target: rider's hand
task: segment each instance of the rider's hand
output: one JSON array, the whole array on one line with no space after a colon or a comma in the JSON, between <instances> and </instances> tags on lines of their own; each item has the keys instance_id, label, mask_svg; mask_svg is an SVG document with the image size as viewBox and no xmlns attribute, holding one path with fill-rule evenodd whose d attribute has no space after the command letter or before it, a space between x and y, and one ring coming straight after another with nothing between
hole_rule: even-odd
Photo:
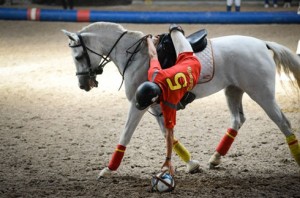
<instances>
[{"instance_id":1,"label":"rider's hand","mask_svg":"<svg viewBox=\"0 0 300 198\"><path fill-rule=\"evenodd\" d=\"M152 38L148 37L147 38L148 48L148 52L150 59L158 59L157 53L156 49L152 40Z\"/></svg>"},{"instance_id":2,"label":"rider's hand","mask_svg":"<svg viewBox=\"0 0 300 198\"><path fill-rule=\"evenodd\" d=\"M166 159L161 169L163 171L161 172L168 171L170 175L174 176L174 171L175 173L174 168L172 165L172 163L170 159Z\"/></svg>"}]
</instances>

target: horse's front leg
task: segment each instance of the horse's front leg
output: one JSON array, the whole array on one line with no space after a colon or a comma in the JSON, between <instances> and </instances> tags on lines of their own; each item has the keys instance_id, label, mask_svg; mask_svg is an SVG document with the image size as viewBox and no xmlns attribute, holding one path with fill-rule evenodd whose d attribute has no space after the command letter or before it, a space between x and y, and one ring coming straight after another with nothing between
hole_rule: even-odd
<instances>
[{"instance_id":1,"label":"horse's front leg","mask_svg":"<svg viewBox=\"0 0 300 198\"><path fill-rule=\"evenodd\" d=\"M174 137L173 148L173 149L177 155L181 158L182 161L186 163L186 172L191 173L193 173L198 172L200 164L199 161L191 159L191 155L190 153L181 142ZM160 105L154 105L156 106L152 106L151 109L160 127L163 136L165 136L164 118L161 112L161 110Z\"/></svg>"},{"instance_id":2,"label":"horse's front leg","mask_svg":"<svg viewBox=\"0 0 300 198\"><path fill-rule=\"evenodd\" d=\"M121 163L122 160L126 149L127 144L128 145L135 130L146 110L142 111L140 111L135 107L135 103L131 102L130 110L129 111L126 124L124 129L120 137L119 143L116 148L113 154L108 166L100 171L98 178L99 179L103 177L109 177L112 173L112 171L116 171Z\"/></svg>"},{"instance_id":3,"label":"horse's front leg","mask_svg":"<svg viewBox=\"0 0 300 198\"><path fill-rule=\"evenodd\" d=\"M221 162L221 157L226 155L238 133L238 131L241 127L245 121L246 119L244 115L242 103L242 99L244 92L244 91L237 87L233 86L230 86L225 89L225 93L227 102L231 115L231 119L232 121L231 126L221 140L218 145L215 152L214 153L209 160L209 166L210 168L214 168L220 164Z\"/></svg>"}]
</instances>

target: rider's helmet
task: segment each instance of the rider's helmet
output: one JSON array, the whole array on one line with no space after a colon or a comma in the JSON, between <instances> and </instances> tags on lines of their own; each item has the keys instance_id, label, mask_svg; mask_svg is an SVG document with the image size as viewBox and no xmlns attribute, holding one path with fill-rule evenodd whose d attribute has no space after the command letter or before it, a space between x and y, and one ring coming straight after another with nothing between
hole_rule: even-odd
<instances>
[{"instance_id":1,"label":"rider's helmet","mask_svg":"<svg viewBox=\"0 0 300 198\"><path fill-rule=\"evenodd\" d=\"M158 99L161 94L161 90L159 86L155 83L147 81L143 83L137 88L137 90L135 96L136 101L136 105L137 109L142 110L143 110L158 100Z\"/></svg>"}]
</instances>

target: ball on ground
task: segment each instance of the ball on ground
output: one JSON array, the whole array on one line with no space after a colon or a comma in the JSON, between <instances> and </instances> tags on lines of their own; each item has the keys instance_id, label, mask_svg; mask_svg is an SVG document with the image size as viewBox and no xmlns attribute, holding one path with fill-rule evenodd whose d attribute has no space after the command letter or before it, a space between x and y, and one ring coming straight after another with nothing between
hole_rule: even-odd
<instances>
[{"instance_id":1,"label":"ball on ground","mask_svg":"<svg viewBox=\"0 0 300 198\"><path fill-rule=\"evenodd\" d=\"M151 182L152 187L152 191L161 192L170 192L174 190L175 188L175 183L174 179L170 174L163 172L162 172L153 176Z\"/></svg>"}]
</instances>

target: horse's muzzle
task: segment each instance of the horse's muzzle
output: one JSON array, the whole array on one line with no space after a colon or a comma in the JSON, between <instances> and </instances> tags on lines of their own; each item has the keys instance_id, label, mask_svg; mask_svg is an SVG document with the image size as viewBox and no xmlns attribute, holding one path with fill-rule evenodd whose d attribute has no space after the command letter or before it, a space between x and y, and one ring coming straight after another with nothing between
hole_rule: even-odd
<instances>
[{"instance_id":1,"label":"horse's muzzle","mask_svg":"<svg viewBox=\"0 0 300 198\"><path fill-rule=\"evenodd\" d=\"M79 78L79 88L85 90L85 91L89 91L94 87L98 87L98 82L96 81L96 77L82 76L80 77Z\"/></svg>"},{"instance_id":2,"label":"horse's muzzle","mask_svg":"<svg viewBox=\"0 0 300 198\"><path fill-rule=\"evenodd\" d=\"M92 89L90 86L79 85L80 89L82 89L88 92L89 91Z\"/></svg>"}]
</instances>

